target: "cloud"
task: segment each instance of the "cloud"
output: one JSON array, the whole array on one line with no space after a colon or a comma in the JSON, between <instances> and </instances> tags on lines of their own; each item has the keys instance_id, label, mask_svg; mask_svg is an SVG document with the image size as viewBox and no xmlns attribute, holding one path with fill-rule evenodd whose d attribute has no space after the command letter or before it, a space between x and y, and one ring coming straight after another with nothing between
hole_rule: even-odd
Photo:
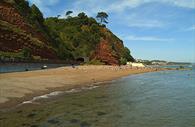
<instances>
[{"instance_id":1,"label":"cloud","mask_svg":"<svg viewBox=\"0 0 195 127\"><path fill-rule=\"evenodd\" d=\"M76 0L71 3L72 5L71 7L66 9L67 10L72 10L76 12L80 12L83 11L87 13L87 14L91 16L95 14L99 11L105 11L109 13L120 13L125 11L126 9L131 8L135 8L148 3L152 3L154 2L158 3L162 3L174 6L182 7L187 8L195 8L195 1L193 0ZM67 3L65 2L70 3L65 0L27 0L31 3L35 4L45 13L51 12L49 6L53 6L58 3L63 2L62 4Z\"/></svg>"},{"instance_id":2,"label":"cloud","mask_svg":"<svg viewBox=\"0 0 195 127\"><path fill-rule=\"evenodd\" d=\"M38 6L51 6L56 4L60 2L60 0L28 0L28 1L37 5Z\"/></svg>"},{"instance_id":3,"label":"cloud","mask_svg":"<svg viewBox=\"0 0 195 127\"><path fill-rule=\"evenodd\" d=\"M85 12L87 15L95 17L94 16L100 11L104 11L108 13L108 14L113 13L115 13L111 15L118 15L119 18L123 17L123 19L115 19L121 22L118 23L122 24L126 24L128 27L157 28L161 28L167 25L164 21L165 20L160 20L157 18L161 16L158 15L153 17L152 16L148 14L150 14L156 10L152 10L152 8L148 9L144 9L147 11L140 13L138 10L138 14L136 14L133 16L130 14L135 13L136 13L135 10L132 10L134 8L136 8L148 3L161 3L173 6L189 8L194 8L195 6L193 6L194 4L193 0L160 0L162 1L156 0L109 0L78 0L76 1L71 3L69 7L60 14L63 16L64 16L66 11L71 10L74 12L73 15L74 16L78 14L80 12ZM132 9L130 10L133 12L128 13L127 9Z\"/></svg>"},{"instance_id":4,"label":"cloud","mask_svg":"<svg viewBox=\"0 0 195 127\"><path fill-rule=\"evenodd\" d=\"M126 20L126 23L128 27L139 27L144 28L142 27L149 28L159 28L165 26L165 23L161 22L163 21L148 19L141 19L137 17L133 17L129 16L127 19L123 19Z\"/></svg>"},{"instance_id":5,"label":"cloud","mask_svg":"<svg viewBox=\"0 0 195 127\"><path fill-rule=\"evenodd\" d=\"M161 0L163 1L170 4L180 7L189 8L194 8L195 10L195 1L193 0Z\"/></svg>"},{"instance_id":6,"label":"cloud","mask_svg":"<svg viewBox=\"0 0 195 127\"><path fill-rule=\"evenodd\" d=\"M121 12L125 10L127 8L132 8L136 7L145 3L146 2L144 2L140 0L121 0L116 2L115 2L110 5L107 10L107 11L112 12Z\"/></svg>"},{"instance_id":7,"label":"cloud","mask_svg":"<svg viewBox=\"0 0 195 127\"><path fill-rule=\"evenodd\" d=\"M48 14L52 12L51 8L50 7L55 5L59 3L61 1L59 0L27 0L32 4L34 4L39 7L39 8L43 13L47 15Z\"/></svg>"},{"instance_id":8,"label":"cloud","mask_svg":"<svg viewBox=\"0 0 195 127\"><path fill-rule=\"evenodd\" d=\"M107 9L112 1L106 0L78 0L74 2L71 7L65 10L73 10L74 14L77 14L81 12L85 12L87 15L92 16L96 15L98 13L96 12L104 11L108 13L111 12L107 10Z\"/></svg>"},{"instance_id":9,"label":"cloud","mask_svg":"<svg viewBox=\"0 0 195 127\"><path fill-rule=\"evenodd\" d=\"M160 27L164 26L163 23L160 22L156 20L151 20L149 21L145 20L145 22L142 20L136 20L138 21L131 22L127 25L130 27L145 27L149 28Z\"/></svg>"},{"instance_id":10,"label":"cloud","mask_svg":"<svg viewBox=\"0 0 195 127\"><path fill-rule=\"evenodd\" d=\"M128 8L133 8L138 7L144 4L156 2L156 3L160 3L167 4L173 6L181 7L186 8L191 8L195 9L195 1L193 0L121 0L113 3L109 6L108 7L107 11L112 12L122 12L126 10Z\"/></svg>"},{"instance_id":11,"label":"cloud","mask_svg":"<svg viewBox=\"0 0 195 127\"><path fill-rule=\"evenodd\" d=\"M129 36L125 36L123 39L130 41L163 41L164 42L173 41L173 39L172 38L166 39L167 38L162 38L151 36L141 36L127 35Z\"/></svg>"},{"instance_id":12,"label":"cloud","mask_svg":"<svg viewBox=\"0 0 195 127\"><path fill-rule=\"evenodd\" d=\"M195 29L195 25L192 25L192 26L186 29L186 31L194 31Z\"/></svg>"}]
</instances>

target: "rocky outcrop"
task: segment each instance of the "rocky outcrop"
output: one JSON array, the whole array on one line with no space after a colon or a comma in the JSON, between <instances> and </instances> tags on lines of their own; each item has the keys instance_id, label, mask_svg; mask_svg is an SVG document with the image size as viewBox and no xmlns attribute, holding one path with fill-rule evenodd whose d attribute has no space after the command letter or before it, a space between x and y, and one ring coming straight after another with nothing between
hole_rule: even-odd
<instances>
[{"instance_id":1,"label":"rocky outcrop","mask_svg":"<svg viewBox=\"0 0 195 127\"><path fill-rule=\"evenodd\" d=\"M117 53L114 52L111 46L109 41L107 40L102 39L99 44L98 44L94 53L92 54L91 59L92 59L101 60L99 61L106 63L104 64L113 65L118 65L119 63L119 55L118 57Z\"/></svg>"},{"instance_id":2,"label":"rocky outcrop","mask_svg":"<svg viewBox=\"0 0 195 127\"><path fill-rule=\"evenodd\" d=\"M19 12L13 5L4 2L0 2L0 19L1 23L5 22L5 24L1 24L0 27L0 51L11 52L17 52L26 47L30 48L32 50L32 54L36 56L41 56L41 58L53 59L57 59L57 56L55 52L52 48L49 48L49 42L45 36L41 32L36 30L33 26L28 23L28 22ZM40 44L38 43L36 42L40 42Z\"/></svg>"},{"instance_id":3,"label":"rocky outcrop","mask_svg":"<svg viewBox=\"0 0 195 127\"><path fill-rule=\"evenodd\" d=\"M33 34L31 35L46 43L48 42L42 33L34 29L25 19L18 11L18 10L13 7L14 6L6 3L0 3L0 19L4 21L9 22L11 24L15 25L19 28L27 32L28 33Z\"/></svg>"},{"instance_id":4,"label":"rocky outcrop","mask_svg":"<svg viewBox=\"0 0 195 127\"><path fill-rule=\"evenodd\" d=\"M18 27L28 32L32 32L30 30L30 26L28 25L24 19L14 7L11 7L13 6L6 3L0 3L0 19L8 22L11 24L17 25Z\"/></svg>"},{"instance_id":5,"label":"rocky outcrop","mask_svg":"<svg viewBox=\"0 0 195 127\"><path fill-rule=\"evenodd\" d=\"M44 44L40 42L35 43L32 38L33 37L27 36L24 34L16 33L16 32L3 29L0 29L0 34L1 32L0 39L0 51L9 52L15 52L15 53L19 52L24 48L28 47L32 51L31 53L35 56L40 56L42 58L53 59L57 59L57 58L54 51L48 47Z\"/></svg>"}]
</instances>

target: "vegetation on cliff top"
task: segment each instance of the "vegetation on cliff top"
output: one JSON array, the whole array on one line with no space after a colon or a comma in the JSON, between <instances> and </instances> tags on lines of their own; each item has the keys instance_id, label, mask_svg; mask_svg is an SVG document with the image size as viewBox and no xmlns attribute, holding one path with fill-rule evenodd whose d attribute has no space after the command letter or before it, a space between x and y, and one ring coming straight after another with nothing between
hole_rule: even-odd
<instances>
[{"instance_id":1,"label":"vegetation on cliff top","mask_svg":"<svg viewBox=\"0 0 195 127\"><path fill-rule=\"evenodd\" d=\"M95 61L93 56L98 44L99 44L102 39L108 41L109 47L112 51L111 55L116 56L117 60L122 64L124 64L124 61L134 61L134 58L130 54L128 47L124 47L123 42L108 29L106 27L103 23L108 23L108 15L104 12L99 12L96 17L99 22L97 22L95 18L89 17L83 12L79 13L77 16L71 17L70 14L75 12L71 11L66 12L65 18L58 18L61 16L53 17L49 17L44 19L43 15L39 9L36 5L29 6L28 2L24 0L9 0L8 2L12 4L20 13L31 26L39 32L41 32L49 42L49 44L56 52L58 57L63 60L74 60L80 57L89 57L91 61ZM102 62L100 58L96 60ZM95 62L90 62L93 63Z\"/></svg>"}]
</instances>

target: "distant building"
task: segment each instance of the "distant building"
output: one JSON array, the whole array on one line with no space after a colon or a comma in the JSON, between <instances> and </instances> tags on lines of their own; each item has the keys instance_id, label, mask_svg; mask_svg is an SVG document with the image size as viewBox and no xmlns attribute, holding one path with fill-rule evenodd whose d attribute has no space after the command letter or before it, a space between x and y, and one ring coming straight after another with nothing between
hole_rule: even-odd
<instances>
[{"instance_id":1,"label":"distant building","mask_svg":"<svg viewBox=\"0 0 195 127\"><path fill-rule=\"evenodd\" d=\"M131 62L127 62L127 65L129 65L133 67L144 67L146 66L142 63L137 63Z\"/></svg>"},{"instance_id":2,"label":"distant building","mask_svg":"<svg viewBox=\"0 0 195 127\"><path fill-rule=\"evenodd\" d=\"M140 59L136 59L136 62L144 62L144 60Z\"/></svg>"},{"instance_id":3,"label":"distant building","mask_svg":"<svg viewBox=\"0 0 195 127\"><path fill-rule=\"evenodd\" d=\"M159 61L160 62L153 61L152 64L155 65L167 65L167 62L163 62Z\"/></svg>"}]
</instances>

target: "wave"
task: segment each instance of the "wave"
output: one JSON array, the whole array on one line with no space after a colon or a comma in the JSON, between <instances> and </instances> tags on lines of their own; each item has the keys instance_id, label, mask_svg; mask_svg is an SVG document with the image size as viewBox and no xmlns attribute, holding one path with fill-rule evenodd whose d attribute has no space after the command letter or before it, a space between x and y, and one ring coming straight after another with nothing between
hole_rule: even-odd
<instances>
[{"instance_id":1,"label":"wave","mask_svg":"<svg viewBox=\"0 0 195 127\"><path fill-rule=\"evenodd\" d=\"M52 97L64 94L74 93L83 91L84 90L90 90L100 87L96 85L91 85L89 86L78 88L76 88L64 91L55 91L48 94L41 95L39 96L33 97L33 99L27 101L23 101L23 102L19 104L19 106L25 104L33 104L31 103L36 104L36 101L43 99L45 99L52 98Z\"/></svg>"}]
</instances>

